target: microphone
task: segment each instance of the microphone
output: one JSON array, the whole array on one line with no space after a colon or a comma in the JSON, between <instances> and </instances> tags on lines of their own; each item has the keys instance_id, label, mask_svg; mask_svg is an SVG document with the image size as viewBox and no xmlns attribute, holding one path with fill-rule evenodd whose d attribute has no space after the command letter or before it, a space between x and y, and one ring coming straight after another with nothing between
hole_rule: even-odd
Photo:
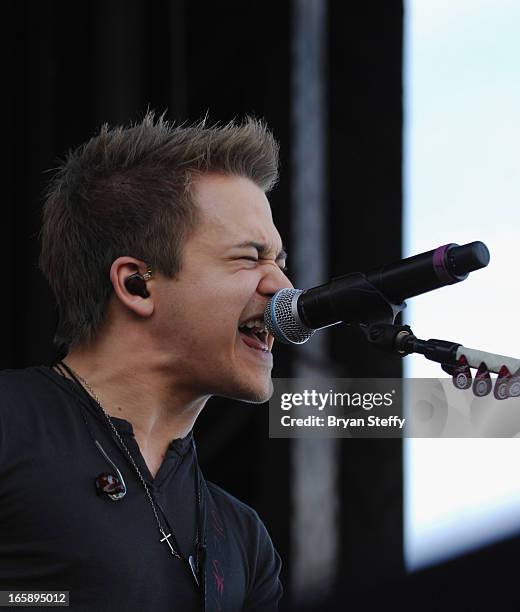
<instances>
[{"instance_id":1,"label":"microphone","mask_svg":"<svg viewBox=\"0 0 520 612\"><path fill-rule=\"evenodd\" d=\"M306 342L316 330L342 322L349 323L368 323L380 316L382 303L388 308L388 302L403 307L404 300L465 279L469 273L487 266L490 259L489 250L483 242L476 241L462 246L452 243L437 248L381 267L365 274L355 273L332 279L329 283L305 290L293 289L282 289L273 296L265 308L264 317L268 331L278 341L289 344L301 344Z\"/></svg>"}]
</instances>

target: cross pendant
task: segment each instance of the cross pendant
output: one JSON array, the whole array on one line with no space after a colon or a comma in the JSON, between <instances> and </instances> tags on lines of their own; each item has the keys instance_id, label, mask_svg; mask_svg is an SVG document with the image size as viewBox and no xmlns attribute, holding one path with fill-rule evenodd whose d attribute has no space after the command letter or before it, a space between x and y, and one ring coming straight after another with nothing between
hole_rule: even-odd
<instances>
[{"instance_id":1,"label":"cross pendant","mask_svg":"<svg viewBox=\"0 0 520 612\"><path fill-rule=\"evenodd\" d=\"M160 529L161 532L164 537L160 540L161 543L166 542L170 548L171 554L175 556L176 554L174 549L169 539L171 537L171 533L167 534L165 534L164 530Z\"/></svg>"}]
</instances>

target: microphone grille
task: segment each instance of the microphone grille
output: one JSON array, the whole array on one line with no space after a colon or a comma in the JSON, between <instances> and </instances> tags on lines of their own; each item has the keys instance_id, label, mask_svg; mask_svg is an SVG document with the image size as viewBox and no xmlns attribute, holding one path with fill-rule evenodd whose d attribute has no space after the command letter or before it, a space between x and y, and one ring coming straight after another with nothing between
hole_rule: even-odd
<instances>
[{"instance_id":1,"label":"microphone grille","mask_svg":"<svg viewBox=\"0 0 520 612\"><path fill-rule=\"evenodd\" d=\"M311 337L314 331L303 325L298 314L297 307L297 302L299 295L304 291L296 289L286 288L278 291L271 299L266 306L264 313L264 321L269 332L277 341L288 344L303 344Z\"/></svg>"}]
</instances>

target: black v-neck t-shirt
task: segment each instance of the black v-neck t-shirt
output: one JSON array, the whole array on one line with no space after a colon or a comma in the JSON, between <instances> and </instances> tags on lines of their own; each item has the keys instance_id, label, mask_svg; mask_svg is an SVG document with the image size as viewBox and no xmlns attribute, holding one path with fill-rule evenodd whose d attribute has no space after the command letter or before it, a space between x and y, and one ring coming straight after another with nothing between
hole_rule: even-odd
<instances>
[{"instance_id":1,"label":"black v-neck t-shirt","mask_svg":"<svg viewBox=\"0 0 520 612\"><path fill-rule=\"evenodd\" d=\"M201 563L206 587L198 589L188 563L173 557L161 537L151 505L135 471L117 444L99 407L81 396L75 384L46 366L0 373L0 590L66 590L70 592L70 609L80 611L188 612L198 610L276 610L282 591L279 580L280 562L265 528L254 511L214 485L202 481L206 499L199 536L208 540L208 557ZM156 477L152 478L135 441L131 424L123 419L111 418L137 464L159 509L159 517L166 520L176 539L175 546L184 558L196 554L198 465L191 432L185 439L171 441ZM96 493L95 480L100 473L115 473L94 443L94 436L124 477L128 494L117 502Z\"/></svg>"}]
</instances>

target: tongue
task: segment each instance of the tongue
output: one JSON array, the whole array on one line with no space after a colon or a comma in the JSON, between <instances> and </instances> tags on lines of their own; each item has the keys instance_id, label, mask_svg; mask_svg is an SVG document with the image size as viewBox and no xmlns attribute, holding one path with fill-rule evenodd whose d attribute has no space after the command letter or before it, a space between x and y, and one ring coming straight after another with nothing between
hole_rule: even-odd
<instances>
[{"instance_id":1,"label":"tongue","mask_svg":"<svg viewBox=\"0 0 520 612\"><path fill-rule=\"evenodd\" d=\"M240 335L245 344L252 348L260 350L267 350L268 348L266 344L260 341L256 335L252 332L247 333L240 330Z\"/></svg>"}]
</instances>

